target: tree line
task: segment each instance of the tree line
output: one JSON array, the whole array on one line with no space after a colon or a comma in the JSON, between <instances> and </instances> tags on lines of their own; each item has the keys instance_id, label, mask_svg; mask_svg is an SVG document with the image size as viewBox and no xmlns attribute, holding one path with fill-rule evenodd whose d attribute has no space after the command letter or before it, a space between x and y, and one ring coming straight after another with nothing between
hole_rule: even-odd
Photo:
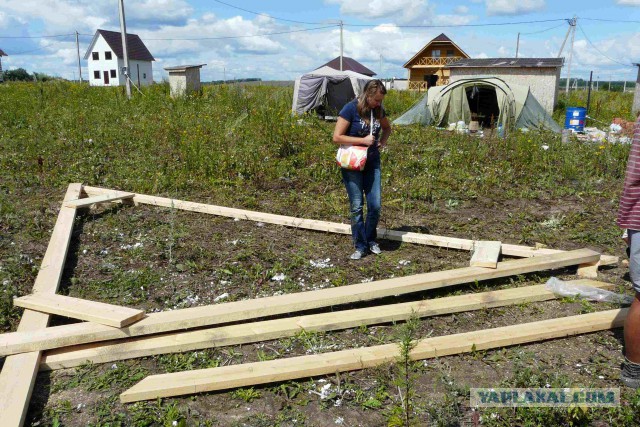
<instances>
[{"instance_id":1,"label":"tree line","mask_svg":"<svg viewBox=\"0 0 640 427\"><path fill-rule=\"evenodd\" d=\"M42 73L35 72L32 74L28 73L24 68L16 68L18 69L7 70L2 72L2 76L4 81L38 81L59 80L59 77L55 77Z\"/></svg>"}]
</instances>

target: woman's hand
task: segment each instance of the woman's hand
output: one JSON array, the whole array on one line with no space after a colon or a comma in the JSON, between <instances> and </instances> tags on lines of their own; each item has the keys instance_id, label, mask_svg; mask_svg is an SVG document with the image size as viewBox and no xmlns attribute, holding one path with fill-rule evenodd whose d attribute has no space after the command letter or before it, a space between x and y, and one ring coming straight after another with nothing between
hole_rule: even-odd
<instances>
[{"instance_id":1,"label":"woman's hand","mask_svg":"<svg viewBox=\"0 0 640 427\"><path fill-rule=\"evenodd\" d=\"M375 142L375 137L372 135L366 135L366 136L362 138L362 144L360 145L366 146L368 147L373 145Z\"/></svg>"}]
</instances>

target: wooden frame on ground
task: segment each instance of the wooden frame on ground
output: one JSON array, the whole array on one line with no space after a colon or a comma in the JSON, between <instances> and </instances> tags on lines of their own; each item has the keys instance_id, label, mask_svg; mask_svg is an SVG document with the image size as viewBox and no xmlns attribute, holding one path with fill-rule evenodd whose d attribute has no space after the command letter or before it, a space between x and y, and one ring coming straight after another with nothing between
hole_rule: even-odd
<instances>
[{"instance_id":1,"label":"wooden frame on ground","mask_svg":"<svg viewBox=\"0 0 640 427\"><path fill-rule=\"evenodd\" d=\"M325 290L326 294L303 293L295 295L296 301L277 300L275 304L265 307L265 299L260 300L247 310L248 301L243 302L244 310L228 305L213 306L213 313L207 313L210 307L193 309L193 316L169 327L170 320L150 316L124 329L89 323L67 326L73 330L67 337L58 328L46 328L51 315L26 309L16 332L0 336L0 340L6 339L5 344L16 338L23 347L0 346L0 351L9 354L0 373L0 414L6 426L19 426L23 424L38 369L41 362L41 350L50 346L43 337L52 334L53 339L61 340L54 347L76 344L79 336L85 336L78 342L89 342L107 339L131 337L131 330L137 330L140 335L213 324L243 320L254 317L320 307L330 304L341 304L383 297L405 292L415 292L451 285L579 264L586 275L592 276L597 273L598 266L616 263L619 258L600 254L586 249L568 252L550 249L537 249L519 245L501 244L502 255L532 259L514 260L496 264L496 269L473 267L368 283L364 286L355 285ZM33 289L33 294L54 295L58 289L72 232L76 209L107 202L144 204L264 222L292 227L345 234L351 234L350 225L324 221L312 220L210 205L74 184L70 184L61 207L56 224ZM474 240L445 237L393 230L378 229L379 238L385 239L472 251ZM92 334L100 335L87 341L82 341Z\"/></svg>"}]
</instances>

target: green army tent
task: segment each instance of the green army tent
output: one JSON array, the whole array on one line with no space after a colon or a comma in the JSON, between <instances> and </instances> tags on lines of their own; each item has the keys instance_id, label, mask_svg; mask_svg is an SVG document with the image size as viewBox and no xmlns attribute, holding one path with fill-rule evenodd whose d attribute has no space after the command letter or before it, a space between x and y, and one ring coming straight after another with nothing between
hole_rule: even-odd
<instances>
[{"instance_id":1,"label":"green army tent","mask_svg":"<svg viewBox=\"0 0 640 427\"><path fill-rule=\"evenodd\" d=\"M392 123L397 124L411 124L415 123L445 127L449 124L463 121L468 124L473 119L479 121L482 127L502 126L506 129L545 129L560 133L561 128L543 108L530 91L529 87L512 84L496 77L483 77L461 79L444 86L432 86L423 97L407 111Z\"/></svg>"}]
</instances>

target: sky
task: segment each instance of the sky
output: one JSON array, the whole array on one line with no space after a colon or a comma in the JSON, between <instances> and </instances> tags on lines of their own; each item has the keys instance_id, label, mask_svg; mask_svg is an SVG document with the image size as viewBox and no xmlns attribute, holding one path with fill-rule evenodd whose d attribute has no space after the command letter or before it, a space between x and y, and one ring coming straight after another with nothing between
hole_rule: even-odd
<instances>
[{"instance_id":1,"label":"sky","mask_svg":"<svg viewBox=\"0 0 640 427\"><path fill-rule=\"evenodd\" d=\"M517 48L519 57L557 57L570 27L567 20L577 17L572 51L570 35L561 54L566 58L561 75L588 79L590 70L596 80L636 80L640 58L640 0L589 0L571 1L552 0L259 0L124 0L127 32L139 35L156 60L153 65L154 81L168 78L164 67L191 64L208 64L201 69L202 81L248 78L267 80L292 80L340 55L341 23L344 55L356 59L383 78L407 78L407 70L402 66L433 38L443 32L472 58L515 57ZM0 5L0 48L9 56L1 58L3 69L25 68L29 73L38 72L70 79L78 79L77 31L81 59L83 57L97 29L120 31L118 0L1 0ZM82 59L83 77L87 78L86 61Z\"/></svg>"}]
</instances>

